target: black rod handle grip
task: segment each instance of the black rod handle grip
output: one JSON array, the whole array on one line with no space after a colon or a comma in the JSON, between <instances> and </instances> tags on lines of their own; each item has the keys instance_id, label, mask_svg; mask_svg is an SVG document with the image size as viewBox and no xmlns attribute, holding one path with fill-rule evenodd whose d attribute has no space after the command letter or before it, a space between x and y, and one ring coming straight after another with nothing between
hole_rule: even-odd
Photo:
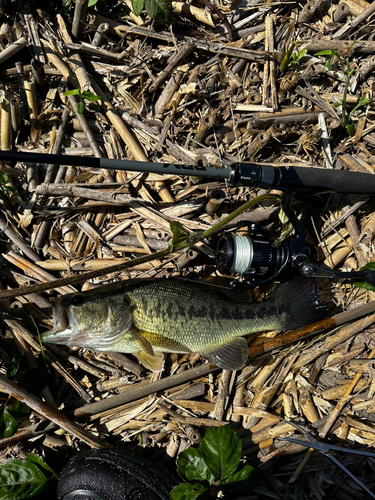
<instances>
[{"instance_id":1,"label":"black rod handle grip","mask_svg":"<svg viewBox=\"0 0 375 500\"><path fill-rule=\"evenodd\" d=\"M326 169L322 168L298 167L275 167L241 163L233 165L231 181L235 184L264 187L265 188L275 188L283 190L306 190L316 192L332 191L339 193L366 194L371 194L375 193L375 175L359 172Z\"/></svg>"}]
</instances>

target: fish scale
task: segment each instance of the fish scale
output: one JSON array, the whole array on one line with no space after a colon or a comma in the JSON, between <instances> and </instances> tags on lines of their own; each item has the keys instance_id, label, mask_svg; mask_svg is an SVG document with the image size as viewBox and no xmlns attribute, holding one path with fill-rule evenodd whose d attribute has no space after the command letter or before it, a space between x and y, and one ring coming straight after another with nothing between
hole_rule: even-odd
<instances>
[{"instance_id":1,"label":"fish scale","mask_svg":"<svg viewBox=\"0 0 375 500\"><path fill-rule=\"evenodd\" d=\"M53 300L55 328L43 334L43 341L85 347L95 350L101 350L134 353L145 366L155 371L161 370L162 364L161 352L198 352L222 368L234 370L243 367L247 359L248 346L243 336L259 331L297 328L329 316L329 310L319 302L315 280L299 276L288 282L282 284L262 303L247 303L240 300L233 300L233 294L231 290L199 282L175 279L151 279L127 280L102 286L97 289L67 295Z\"/></svg>"}]
</instances>

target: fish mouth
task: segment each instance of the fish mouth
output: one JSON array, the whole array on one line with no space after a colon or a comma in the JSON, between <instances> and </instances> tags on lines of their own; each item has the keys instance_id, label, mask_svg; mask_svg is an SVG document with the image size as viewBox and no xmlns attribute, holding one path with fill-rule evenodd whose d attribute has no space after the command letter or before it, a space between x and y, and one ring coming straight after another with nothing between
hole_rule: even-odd
<instances>
[{"instance_id":1,"label":"fish mouth","mask_svg":"<svg viewBox=\"0 0 375 500\"><path fill-rule=\"evenodd\" d=\"M51 299L53 309L52 314L54 325L53 329L47 331L43 333L41 337L43 342L47 342L59 344L68 344L72 337L72 334L74 330L74 327L77 323L73 315L68 312L61 303L60 299Z\"/></svg>"},{"instance_id":2,"label":"fish mouth","mask_svg":"<svg viewBox=\"0 0 375 500\"><path fill-rule=\"evenodd\" d=\"M103 316L108 317L108 324L101 325L99 330L95 325L89 325L84 326L76 317L74 311L71 307L65 305L63 300L58 299L51 299L52 305L52 313L54 324L53 328L43 333L41 337L43 342L72 346L85 347L90 349L103 351L112 350L116 343L122 340L125 332L130 329L133 321L131 310L124 310L121 323L115 325L111 325L111 311L109 306Z\"/></svg>"}]
</instances>

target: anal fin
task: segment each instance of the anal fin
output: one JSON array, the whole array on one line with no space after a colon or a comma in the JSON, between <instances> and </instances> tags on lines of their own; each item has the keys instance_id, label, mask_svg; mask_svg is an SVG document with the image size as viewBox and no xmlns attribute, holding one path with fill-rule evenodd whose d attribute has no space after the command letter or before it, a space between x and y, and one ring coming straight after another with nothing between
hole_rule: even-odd
<instances>
[{"instance_id":1,"label":"anal fin","mask_svg":"<svg viewBox=\"0 0 375 500\"><path fill-rule=\"evenodd\" d=\"M242 337L238 337L233 340L220 346L218 346L200 353L210 361L214 363L220 368L233 371L243 368L248 358L248 346L246 340Z\"/></svg>"},{"instance_id":2,"label":"anal fin","mask_svg":"<svg viewBox=\"0 0 375 500\"><path fill-rule=\"evenodd\" d=\"M140 363L148 369L154 372L159 372L163 370L164 366L164 355L160 352L152 355L145 351L141 350L136 353L136 355Z\"/></svg>"}]
</instances>

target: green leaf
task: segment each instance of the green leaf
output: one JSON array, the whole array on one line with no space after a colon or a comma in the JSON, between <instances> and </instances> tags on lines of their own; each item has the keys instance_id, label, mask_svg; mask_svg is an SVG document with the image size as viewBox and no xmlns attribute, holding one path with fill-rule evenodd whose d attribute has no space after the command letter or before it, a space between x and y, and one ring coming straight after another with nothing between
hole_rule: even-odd
<instances>
[{"instance_id":1,"label":"green leaf","mask_svg":"<svg viewBox=\"0 0 375 500\"><path fill-rule=\"evenodd\" d=\"M373 286L369 283L365 281L363 281L357 280L359 281L355 281L354 284L356 287L365 289L371 291L375 291L375 287ZM375 271L375 262L370 262L360 268L360 270L369 269L373 271Z\"/></svg>"},{"instance_id":2,"label":"green leaf","mask_svg":"<svg viewBox=\"0 0 375 500\"><path fill-rule=\"evenodd\" d=\"M132 0L132 6L134 13L139 17L142 12L142 11L144 8L144 1L146 0Z\"/></svg>"},{"instance_id":3,"label":"green leaf","mask_svg":"<svg viewBox=\"0 0 375 500\"><path fill-rule=\"evenodd\" d=\"M189 235L184 228L180 222L176 221L170 221L170 228L172 233L172 237L170 241L169 242L170 250L172 250L179 244L185 241Z\"/></svg>"},{"instance_id":4,"label":"green leaf","mask_svg":"<svg viewBox=\"0 0 375 500\"><path fill-rule=\"evenodd\" d=\"M83 114L85 109L85 106L83 102L78 102L77 105L77 113L79 114Z\"/></svg>"},{"instance_id":5,"label":"green leaf","mask_svg":"<svg viewBox=\"0 0 375 500\"><path fill-rule=\"evenodd\" d=\"M191 447L181 452L177 461L178 472L188 481L208 481L209 484L213 484L215 478L210 471L199 450Z\"/></svg>"},{"instance_id":6,"label":"green leaf","mask_svg":"<svg viewBox=\"0 0 375 500\"><path fill-rule=\"evenodd\" d=\"M370 99L366 98L368 97L362 96L361 96L359 101L356 107L361 107L367 105L369 102L370 104Z\"/></svg>"},{"instance_id":7,"label":"green leaf","mask_svg":"<svg viewBox=\"0 0 375 500\"><path fill-rule=\"evenodd\" d=\"M245 465L243 469L233 474L221 483L220 487L223 489L224 493L232 493L238 494L245 493L252 490L256 485L258 477L257 476L257 472L254 468L249 465Z\"/></svg>"},{"instance_id":8,"label":"green leaf","mask_svg":"<svg viewBox=\"0 0 375 500\"><path fill-rule=\"evenodd\" d=\"M170 494L172 499L173 500L192 500L208 498L209 491L204 485L198 484L183 483L173 488Z\"/></svg>"},{"instance_id":9,"label":"green leaf","mask_svg":"<svg viewBox=\"0 0 375 500\"><path fill-rule=\"evenodd\" d=\"M9 437L13 436L18 429L18 424L16 420L11 414L8 410L7 408L4 408L0 416L0 428L1 432L0 435L0 439L8 438Z\"/></svg>"},{"instance_id":10,"label":"green leaf","mask_svg":"<svg viewBox=\"0 0 375 500\"><path fill-rule=\"evenodd\" d=\"M80 95L80 89L72 89L74 90L70 90L63 93L63 96L76 95Z\"/></svg>"},{"instance_id":11,"label":"green leaf","mask_svg":"<svg viewBox=\"0 0 375 500\"><path fill-rule=\"evenodd\" d=\"M1 184L5 184L8 180L8 177L4 172L0 171L0 182Z\"/></svg>"},{"instance_id":12,"label":"green leaf","mask_svg":"<svg viewBox=\"0 0 375 500\"><path fill-rule=\"evenodd\" d=\"M354 284L356 287L365 289L371 291L375 291L375 287L365 281L355 281Z\"/></svg>"},{"instance_id":13,"label":"green leaf","mask_svg":"<svg viewBox=\"0 0 375 500\"><path fill-rule=\"evenodd\" d=\"M147 12L151 19L158 19L164 24L170 24L173 18L173 14L172 1L170 0L145 0L145 5Z\"/></svg>"},{"instance_id":14,"label":"green leaf","mask_svg":"<svg viewBox=\"0 0 375 500\"><path fill-rule=\"evenodd\" d=\"M24 404L18 401L17 403L1 408L0 413L0 439L7 438L13 436L17 431L19 426L16 418L23 419L30 413L30 409Z\"/></svg>"},{"instance_id":15,"label":"green leaf","mask_svg":"<svg viewBox=\"0 0 375 500\"><path fill-rule=\"evenodd\" d=\"M298 54L298 59L300 59L307 53L307 49L305 49L301 50Z\"/></svg>"},{"instance_id":16,"label":"green leaf","mask_svg":"<svg viewBox=\"0 0 375 500\"><path fill-rule=\"evenodd\" d=\"M88 7L91 7L95 5L96 4L98 0L89 0L88 3Z\"/></svg>"},{"instance_id":17,"label":"green leaf","mask_svg":"<svg viewBox=\"0 0 375 500\"><path fill-rule=\"evenodd\" d=\"M33 463L29 460L12 459L8 461L0 467L0 498L3 500L26 500L47 489L52 483L51 479L57 478L57 476L40 458L37 464ZM53 477L47 477L39 467L42 463L45 470L52 471Z\"/></svg>"},{"instance_id":18,"label":"green leaf","mask_svg":"<svg viewBox=\"0 0 375 500\"><path fill-rule=\"evenodd\" d=\"M62 0L62 6L65 14L69 15L71 8L71 0Z\"/></svg>"},{"instance_id":19,"label":"green leaf","mask_svg":"<svg viewBox=\"0 0 375 500\"><path fill-rule=\"evenodd\" d=\"M26 456L29 461L30 462L40 466L41 467L52 474L52 476L56 477L57 479L57 475L54 471L49 465L45 463L41 457L35 454L27 453Z\"/></svg>"},{"instance_id":20,"label":"green leaf","mask_svg":"<svg viewBox=\"0 0 375 500\"><path fill-rule=\"evenodd\" d=\"M11 405L7 406L7 410L11 413L14 418L25 418L30 412L30 408L25 404L19 401L17 401L17 402Z\"/></svg>"},{"instance_id":21,"label":"green leaf","mask_svg":"<svg viewBox=\"0 0 375 500\"><path fill-rule=\"evenodd\" d=\"M335 103L334 101L333 108L336 109L341 106L342 106L342 102L340 101L336 101Z\"/></svg>"},{"instance_id":22,"label":"green leaf","mask_svg":"<svg viewBox=\"0 0 375 500\"><path fill-rule=\"evenodd\" d=\"M94 94L89 91L85 91L81 93L81 97L84 99L91 101L95 101L100 100L100 96Z\"/></svg>"},{"instance_id":23,"label":"green leaf","mask_svg":"<svg viewBox=\"0 0 375 500\"><path fill-rule=\"evenodd\" d=\"M22 357L20 356L19 358L13 357L7 369L6 376L8 378L12 380L15 376L17 374Z\"/></svg>"},{"instance_id":24,"label":"green leaf","mask_svg":"<svg viewBox=\"0 0 375 500\"><path fill-rule=\"evenodd\" d=\"M332 55L332 51L327 49L328 50L319 51L321 52L314 53L315 56L320 55Z\"/></svg>"},{"instance_id":25,"label":"green leaf","mask_svg":"<svg viewBox=\"0 0 375 500\"><path fill-rule=\"evenodd\" d=\"M235 431L228 426L224 426L216 428L208 428L204 437L202 440L200 449L205 462L216 479L222 480L228 477L237 469L241 454L242 444Z\"/></svg>"},{"instance_id":26,"label":"green leaf","mask_svg":"<svg viewBox=\"0 0 375 500\"><path fill-rule=\"evenodd\" d=\"M346 125L346 129L349 135L354 135L356 130L356 128L354 124L353 123L351 124Z\"/></svg>"},{"instance_id":27,"label":"green leaf","mask_svg":"<svg viewBox=\"0 0 375 500\"><path fill-rule=\"evenodd\" d=\"M375 262L374 261L370 262L369 262L359 269L362 270L366 269L375 270Z\"/></svg>"}]
</instances>

